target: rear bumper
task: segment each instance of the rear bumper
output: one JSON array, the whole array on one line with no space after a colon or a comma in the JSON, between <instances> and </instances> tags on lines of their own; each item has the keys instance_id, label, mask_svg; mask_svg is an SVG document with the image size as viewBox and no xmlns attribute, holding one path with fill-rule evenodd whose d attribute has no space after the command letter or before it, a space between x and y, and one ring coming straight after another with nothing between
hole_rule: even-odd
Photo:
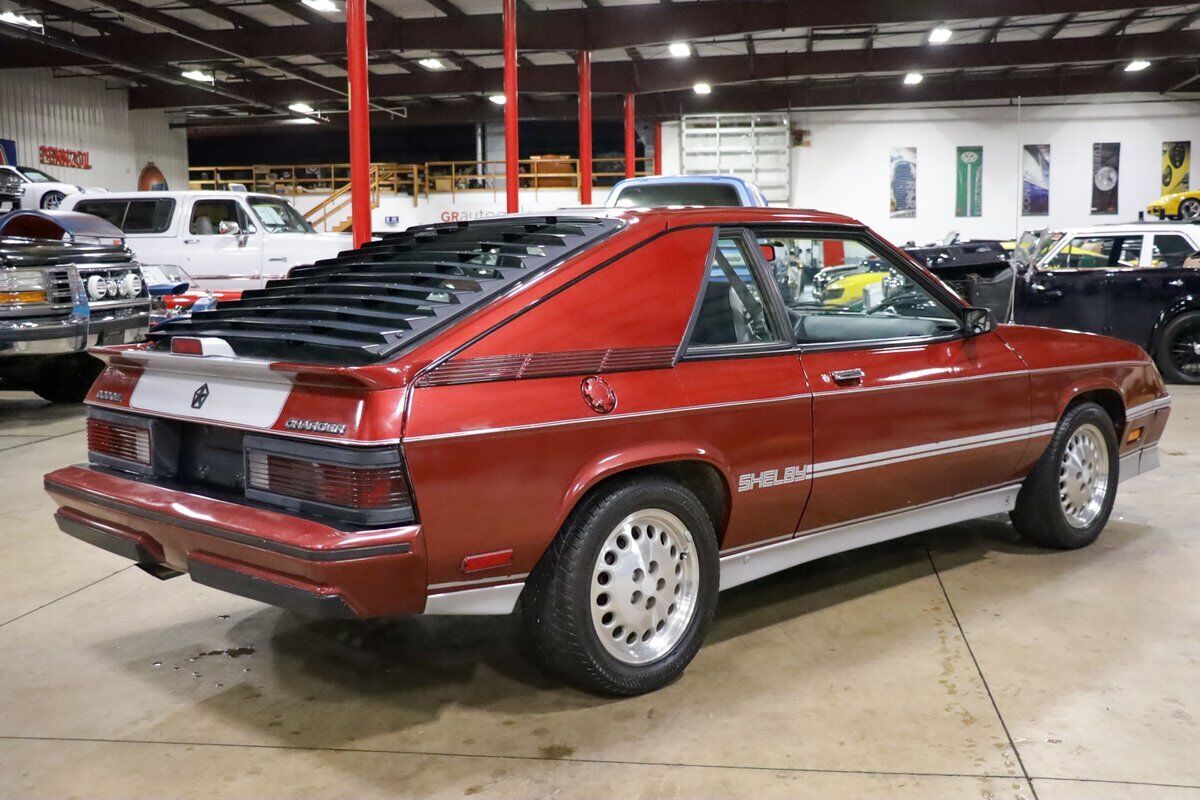
<instances>
[{"instance_id":1,"label":"rear bumper","mask_svg":"<svg viewBox=\"0 0 1200 800\"><path fill-rule=\"evenodd\" d=\"M332 618L389 616L423 612L426 602L426 563L419 525L351 533L288 514L187 493L75 465L46 475L45 488L59 507L54 517L61 531L135 562L152 573L186 572L198 583L312 616Z\"/></svg>"},{"instance_id":2,"label":"rear bumper","mask_svg":"<svg viewBox=\"0 0 1200 800\"><path fill-rule=\"evenodd\" d=\"M112 345L132 343L143 339L149 327L149 309L132 313L122 312L82 319L73 317L33 318L16 318L0 320L0 357L27 355L51 355L81 352L99 344Z\"/></svg>"}]
</instances>

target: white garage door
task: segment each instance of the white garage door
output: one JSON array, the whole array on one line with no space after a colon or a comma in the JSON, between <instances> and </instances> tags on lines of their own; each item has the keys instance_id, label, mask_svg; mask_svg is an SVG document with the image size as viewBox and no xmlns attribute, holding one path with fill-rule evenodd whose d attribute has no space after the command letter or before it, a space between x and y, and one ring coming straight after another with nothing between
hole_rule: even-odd
<instances>
[{"instance_id":1,"label":"white garage door","mask_svg":"<svg viewBox=\"0 0 1200 800\"><path fill-rule=\"evenodd\" d=\"M790 148L791 136L789 118L784 114L720 114L716 115L686 115L681 119L681 160L682 172L689 175L723 173L739 176L755 183L772 205L788 205L790 201Z\"/></svg>"}]
</instances>

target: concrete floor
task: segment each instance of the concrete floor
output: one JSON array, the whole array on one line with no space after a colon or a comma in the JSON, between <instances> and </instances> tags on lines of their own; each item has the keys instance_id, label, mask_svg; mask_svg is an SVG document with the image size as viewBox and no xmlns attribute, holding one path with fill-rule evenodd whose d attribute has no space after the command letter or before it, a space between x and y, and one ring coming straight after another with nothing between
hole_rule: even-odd
<instances>
[{"instance_id":1,"label":"concrete floor","mask_svg":"<svg viewBox=\"0 0 1200 800\"><path fill-rule=\"evenodd\" d=\"M9 798L487 797L648 798L1019 798L1047 800L1182 800L1200 796L1200 391L1174 387L1175 411L1163 446L1163 468L1123 486L1108 529L1094 547L1071 553L1044 552L1022 545L1001 518L964 524L818 562L723 595L714 630L682 681L647 697L616 701L585 695L546 679L519 649L509 620L439 619L357 623L315 622L179 580L160 583L119 559L56 532L40 482L44 471L84 459L81 409L50 406L28 395L0 392L0 797Z\"/></svg>"}]
</instances>

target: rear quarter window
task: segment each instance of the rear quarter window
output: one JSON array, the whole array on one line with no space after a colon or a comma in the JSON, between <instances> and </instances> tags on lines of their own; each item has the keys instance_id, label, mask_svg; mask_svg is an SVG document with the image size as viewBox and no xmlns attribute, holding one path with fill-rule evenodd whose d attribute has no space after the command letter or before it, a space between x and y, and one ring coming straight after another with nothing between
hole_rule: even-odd
<instances>
[{"instance_id":1,"label":"rear quarter window","mask_svg":"<svg viewBox=\"0 0 1200 800\"><path fill-rule=\"evenodd\" d=\"M86 200L75 204L74 211L91 214L106 220L128 234L162 233L170 228L175 206L175 199L162 199L130 200Z\"/></svg>"}]
</instances>

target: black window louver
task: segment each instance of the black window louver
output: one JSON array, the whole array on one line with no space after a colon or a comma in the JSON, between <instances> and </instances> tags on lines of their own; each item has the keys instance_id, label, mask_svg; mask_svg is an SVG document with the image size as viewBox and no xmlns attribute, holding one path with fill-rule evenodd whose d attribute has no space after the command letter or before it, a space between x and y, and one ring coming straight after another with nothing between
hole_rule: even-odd
<instances>
[{"instance_id":1,"label":"black window louver","mask_svg":"<svg viewBox=\"0 0 1200 800\"><path fill-rule=\"evenodd\" d=\"M269 281L263 289L246 290L241 299L157 325L147 336L159 347L168 347L172 336L218 337L227 341L239 356L334 364L367 364L387 359L430 331L462 315L624 226L620 219L546 216L486 220L417 226L307 266L294 268L286 279Z\"/></svg>"}]
</instances>

